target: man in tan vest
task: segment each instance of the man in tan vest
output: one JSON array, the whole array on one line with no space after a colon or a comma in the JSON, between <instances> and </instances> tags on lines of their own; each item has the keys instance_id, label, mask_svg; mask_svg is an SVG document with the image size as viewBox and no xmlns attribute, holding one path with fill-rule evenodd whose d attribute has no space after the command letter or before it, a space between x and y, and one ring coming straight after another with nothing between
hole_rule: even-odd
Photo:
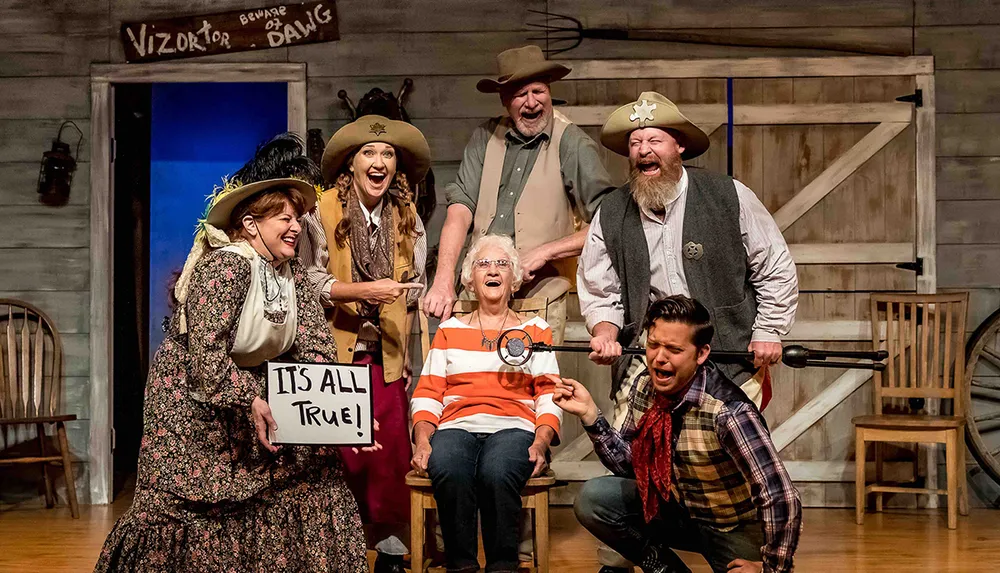
<instances>
[{"instance_id":1,"label":"man in tan vest","mask_svg":"<svg viewBox=\"0 0 1000 573\"><path fill-rule=\"evenodd\" d=\"M537 45L503 51L497 58L500 74L497 80L483 79L476 86L481 93L498 93L509 116L491 119L478 127L466 147L456 181L445 189L449 205L440 239L438 264L434 281L423 303L426 314L448 319L456 298L456 267L468 239L490 234L503 234L513 237L526 276L516 298L545 297L550 300L547 316L557 343L562 339L565 326L566 294L572 285L575 266L573 258L581 253L589 223L602 197L615 188L602 162L598 145L579 128L553 109L549 84L566 76L571 69L545 60ZM577 230L575 215L586 224Z\"/></svg>"}]
</instances>

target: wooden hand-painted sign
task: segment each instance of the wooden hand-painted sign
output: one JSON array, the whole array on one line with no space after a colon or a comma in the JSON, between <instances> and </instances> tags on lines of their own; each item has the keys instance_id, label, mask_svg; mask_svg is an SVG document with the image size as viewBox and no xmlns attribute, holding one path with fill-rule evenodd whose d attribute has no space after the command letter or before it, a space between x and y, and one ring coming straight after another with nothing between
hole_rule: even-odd
<instances>
[{"instance_id":1,"label":"wooden hand-painted sign","mask_svg":"<svg viewBox=\"0 0 1000 573\"><path fill-rule=\"evenodd\" d=\"M264 8L234 11L208 15L153 21L127 22L122 24L120 33L127 62L145 62L279 47L337 40L339 36L334 0L282 5Z\"/></svg>"}]
</instances>

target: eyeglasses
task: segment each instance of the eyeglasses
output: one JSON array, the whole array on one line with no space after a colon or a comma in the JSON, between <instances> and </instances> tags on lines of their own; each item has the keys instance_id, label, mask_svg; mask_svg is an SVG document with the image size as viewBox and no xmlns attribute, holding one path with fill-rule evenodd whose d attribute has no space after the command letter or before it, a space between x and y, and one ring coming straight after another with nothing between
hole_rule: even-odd
<instances>
[{"instance_id":1,"label":"eyeglasses","mask_svg":"<svg viewBox=\"0 0 1000 573\"><path fill-rule=\"evenodd\" d=\"M495 265L497 269L502 271L511 268L511 261L507 259L497 259L493 260L489 259L477 259L473 264L476 269L483 270L488 270L491 264Z\"/></svg>"}]
</instances>

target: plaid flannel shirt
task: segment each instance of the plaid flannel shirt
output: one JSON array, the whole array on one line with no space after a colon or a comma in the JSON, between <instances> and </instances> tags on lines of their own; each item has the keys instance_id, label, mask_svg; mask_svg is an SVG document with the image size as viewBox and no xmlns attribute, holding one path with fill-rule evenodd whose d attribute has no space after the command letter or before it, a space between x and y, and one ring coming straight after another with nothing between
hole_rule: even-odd
<instances>
[{"instance_id":1,"label":"plaid flannel shirt","mask_svg":"<svg viewBox=\"0 0 1000 573\"><path fill-rule=\"evenodd\" d=\"M756 408L744 402L732 402L724 405L717 416L715 429L722 447L737 466L750 486L754 503L763 522L766 543L761 549L765 572L785 573L793 570L793 555L796 549L801 529L801 505L798 494L772 443L766 424ZM604 416L600 415L593 426L584 426L593 442L595 451L603 464L617 476L631 478L635 477L631 456L631 441L636 437L638 420L653 404L653 386L647 374L640 377L630 391L625 416L618 429L612 427ZM705 399L708 368L703 366L696 372L694 380L685 395L672 412L674 419L674 453L681 426L680 420L688 409L699 406ZM678 491L672 486L675 496Z\"/></svg>"}]
</instances>

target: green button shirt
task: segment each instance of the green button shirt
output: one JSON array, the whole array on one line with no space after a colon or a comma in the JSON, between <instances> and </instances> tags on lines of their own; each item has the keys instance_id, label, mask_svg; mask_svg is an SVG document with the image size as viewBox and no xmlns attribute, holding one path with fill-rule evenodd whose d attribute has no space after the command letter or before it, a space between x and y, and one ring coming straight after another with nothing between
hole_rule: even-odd
<instances>
[{"instance_id":1,"label":"green button shirt","mask_svg":"<svg viewBox=\"0 0 1000 573\"><path fill-rule=\"evenodd\" d=\"M569 124L565 130L559 146L559 156L564 187L581 218L589 224L603 196L615 188L601 158L597 143L575 124ZM526 138L511 126L505 134L507 149L504 158L495 216L488 230L488 234L503 234L511 236L515 241L514 209L540 151L540 145L551 137L553 126L551 121L546 130L531 138ZM445 188L448 205L463 204L475 215L487 145L502 118L491 119L477 127L465 149L456 180Z\"/></svg>"}]
</instances>

